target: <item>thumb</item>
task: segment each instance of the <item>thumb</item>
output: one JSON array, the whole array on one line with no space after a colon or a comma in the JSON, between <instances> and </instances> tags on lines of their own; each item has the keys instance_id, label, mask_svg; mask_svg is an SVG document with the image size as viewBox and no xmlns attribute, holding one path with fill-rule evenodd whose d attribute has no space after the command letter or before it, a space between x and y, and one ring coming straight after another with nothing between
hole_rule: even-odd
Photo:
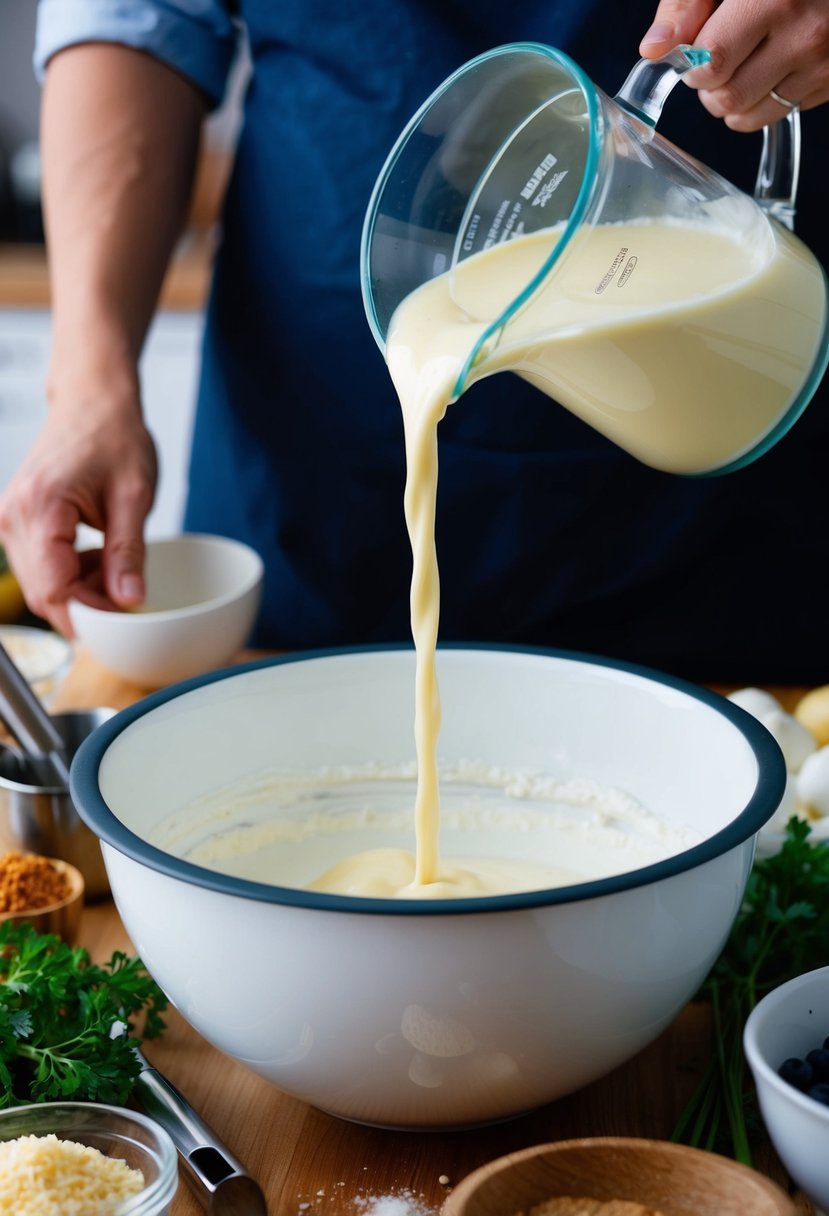
<instances>
[{"instance_id":1,"label":"thumb","mask_svg":"<svg viewBox=\"0 0 829 1216\"><path fill-rule=\"evenodd\" d=\"M109 598L118 605L128 607L142 603L146 593L144 575L145 547L143 537L143 526L151 504L152 493L143 482L139 484L128 484L123 481L114 487L110 500L104 544L103 561L104 587Z\"/></svg>"},{"instance_id":2,"label":"thumb","mask_svg":"<svg viewBox=\"0 0 829 1216\"><path fill-rule=\"evenodd\" d=\"M658 6L651 26L644 36L639 46L640 54L647 58L656 58L667 53L674 47L681 43L693 44L698 34L716 8L716 0L663 0Z\"/></svg>"}]
</instances>

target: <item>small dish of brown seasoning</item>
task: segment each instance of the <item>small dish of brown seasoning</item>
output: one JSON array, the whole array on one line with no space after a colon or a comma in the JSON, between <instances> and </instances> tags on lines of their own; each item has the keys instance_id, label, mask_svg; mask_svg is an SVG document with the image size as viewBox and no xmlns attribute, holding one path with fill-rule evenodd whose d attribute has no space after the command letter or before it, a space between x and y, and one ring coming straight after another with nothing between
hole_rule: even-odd
<instances>
[{"instance_id":1,"label":"small dish of brown seasoning","mask_svg":"<svg viewBox=\"0 0 829 1216\"><path fill-rule=\"evenodd\" d=\"M662 1212L633 1201L615 1199L607 1200L566 1196L560 1196L551 1198L530 1208L528 1216L665 1216Z\"/></svg>"},{"instance_id":2,"label":"small dish of brown seasoning","mask_svg":"<svg viewBox=\"0 0 829 1216\"><path fill-rule=\"evenodd\" d=\"M0 921L13 920L30 922L38 932L56 934L69 944L73 944L77 937L83 905L84 887L83 877L75 867L61 860L12 850L0 856Z\"/></svg>"},{"instance_id":3,"label":"small dish of brown seasoning","mask_svg":"<svg viewBox=\"0 0 829 1216\"><path fill-rule=\"evenodd\" d=\"M562 1141L535 1146L488 1162L462 1180L446 1198L441 1216L797 1216L797 1210L788 1195L767 1177L750 1168L720 1155L667 1141L618 1137L605 1137Z\"/></svg>"}]
</instances>

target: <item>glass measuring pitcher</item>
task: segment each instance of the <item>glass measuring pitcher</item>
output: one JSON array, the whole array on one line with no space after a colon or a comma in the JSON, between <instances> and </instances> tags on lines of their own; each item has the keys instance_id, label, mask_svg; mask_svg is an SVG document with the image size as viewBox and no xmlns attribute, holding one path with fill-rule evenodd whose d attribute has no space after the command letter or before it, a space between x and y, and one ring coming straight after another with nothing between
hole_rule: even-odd
<instances>
[{"instance_id":1,"label":"glass measuring pitcher","mask_svg":"<svg viewBox=\"0 0 829 1216\"><path fill-rule=\"evenodd\" d=\"M614 99L602 92L567 55L541 44L519 43L496 48L463 66L428 99L396 142L375 186L364 225L361 255L362 290L369 322L382 350L401 333L439 332L442 317L464 344L452 401L479 377L512 369L645 463L671 472L699 475L738 469L768 449L794 422L813 395L829 360L826 276L811 252L791 233L799 160L799 113L795 111L766 131L754 199L654 132L665 98L684 72L708 61L707 51L680 46L659 61L639 61Z\"/></svg>"}]
</instances>

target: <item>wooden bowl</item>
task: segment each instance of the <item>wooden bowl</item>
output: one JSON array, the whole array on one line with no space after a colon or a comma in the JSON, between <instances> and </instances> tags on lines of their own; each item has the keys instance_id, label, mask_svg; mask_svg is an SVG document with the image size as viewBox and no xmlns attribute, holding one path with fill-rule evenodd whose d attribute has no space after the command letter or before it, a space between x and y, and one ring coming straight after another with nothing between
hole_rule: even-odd
<instances>
[{"instance_id":1,"label":"wooden bowl","mask_svg":"<svg viewBox=\"0 0 829 1216\"><path fill-rule=\"evenodd\" d=\"M608 1201L615 1199L637 1203L664 1216L797 1216L796 1208L785 1193L769 1179L754 1170L719 1155L665 1141L612 1137L581 1139L540 1145L493 1160L466 1177L446 1198L442 1216L515 1216L552 1197L568 1196Z\"/></svg>"},{"instance_id":2,"label":"wooden bowl","mask_svg":"<svg viewBox=\"0 0 829 1216\"><path fill-rule=\"evenodd\" d=\"M70 945L74 945L79 931L84 899L85 884L81 872L74 866L60 859L49 858L53 866L67 877L70 887L70 894L59 902L29 911L0 913L0 922L8 920L31 923L38 932L56 934Z\"/></svg>"}]
</instances>

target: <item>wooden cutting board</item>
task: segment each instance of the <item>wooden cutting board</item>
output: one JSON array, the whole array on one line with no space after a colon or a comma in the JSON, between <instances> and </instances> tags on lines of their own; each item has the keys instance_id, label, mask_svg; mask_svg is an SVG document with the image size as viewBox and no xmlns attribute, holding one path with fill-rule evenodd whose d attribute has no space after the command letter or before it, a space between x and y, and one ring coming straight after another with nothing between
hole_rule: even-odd
<instances>
[{"instance_id":1,"label":"wooden cutting board","mask_svg":"<svg viewBox=\"0 0 829 1216\"><path fill-rule=\"evenodd\" d=\"M335 1119L285 1095L209 1045L173 1010L165 1036L145 1046L146 1055L179 1089L262 1186L272 1216L435 1216L450 1187L472 1170L502 1154L544 1142L586 1136L621 1135L668 1139L679 1115L711 1050L711 1028L705 1005L690 1004L654 1044L607 1077L530 1115L496 1126L456 1132L412 1133L372 1129ZM143 692L106 672L81 649L53 708L127 707ZM84 909L80 941L98 959L107 959L115 948L134 952L112 902L108 901ZM814 1216L812 1203L795 1191L769 1145L760 1152L757 1166L792 1193L799 1214ZM172 1207L172 1216L198 1216L203 1210L182 1182ZM786 707L792 707L805 688L771 689Z\"/></svg>"}]
</instances>

